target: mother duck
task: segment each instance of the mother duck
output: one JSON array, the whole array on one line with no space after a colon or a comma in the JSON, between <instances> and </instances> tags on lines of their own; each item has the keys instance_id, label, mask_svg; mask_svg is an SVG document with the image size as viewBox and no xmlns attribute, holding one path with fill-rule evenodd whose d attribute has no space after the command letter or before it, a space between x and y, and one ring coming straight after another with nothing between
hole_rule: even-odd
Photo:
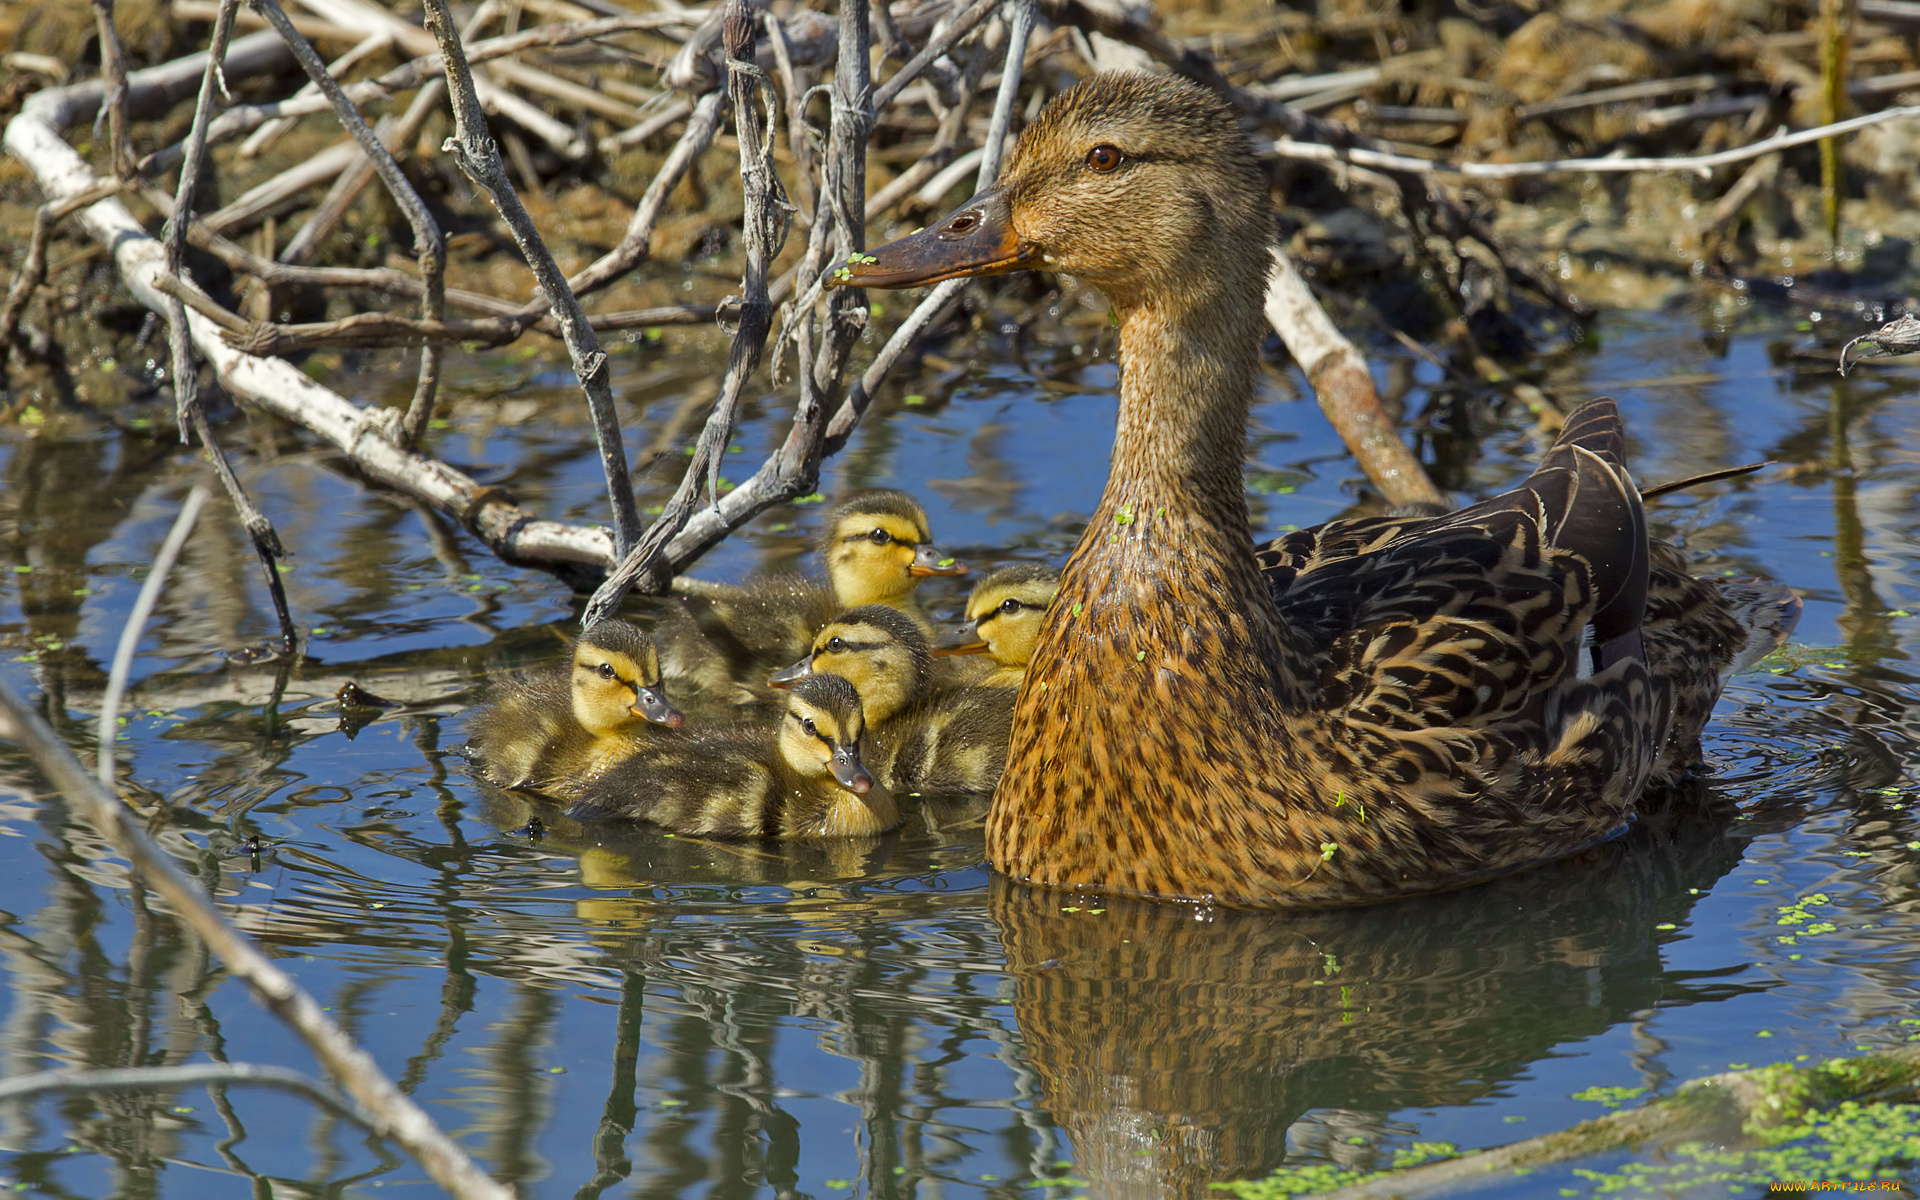
<instances>
[{"instance_id":1,"label":"mother duck","mask_svg":"<svg viewBox=\"0 0 1920 1200\"><path fill-rule=\"evenodd\" d=\"M1273 227L1267 180L1229 108L1204 89L1165 77L1124 74L1095 76L1053 100L1020 138L1001 180L934 227L852 259L836 279L849 286L904 287L1029 267L1066 273L1101 288L1119 320L1122 372L1112 470L1099 506L1071 557L1017 701L1009 757L987 821L987 855L1001 872L1037 884L1261 908L1356 903L1460 885L1591 846L1621 830L1647 788L1673 782L1696 763L1699 733L1727 675L1784 639L1800 609L1791 591L1692 579L1678 550L1649 540L1613 403L1599 400L1576 411L1538 470L1513 491L1440 518L1337 521L1254 550L1242 479Z\"/></svg>"}]
</instances>

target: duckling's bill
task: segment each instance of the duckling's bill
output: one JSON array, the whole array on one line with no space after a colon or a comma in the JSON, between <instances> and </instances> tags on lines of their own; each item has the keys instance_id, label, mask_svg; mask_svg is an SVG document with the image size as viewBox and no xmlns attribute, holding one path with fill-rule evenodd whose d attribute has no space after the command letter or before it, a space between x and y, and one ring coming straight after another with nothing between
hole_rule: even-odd
<instances>
[{"instance_id":1,"label":"duckling's bill","mask_svg":"<svg viewBox=\"0 0 1920 1200\"><path fill-rule=\"evenodd\" d=\"M966 574L970 569L967 563L950 556L932 543L917 544L914 558L908 567L908 575L916 577L941 576L957 576Z\"/></svg>"},{"instance_id":2,"label":"duckling's bill","mask_svg":"<svg viewBox=\"0 0 1920 1200\"><path fill-rule=\"evenodd\" d=\"M812 672L813 662L813 655L809 654L803 658L770 674L767 681L769 686L781 689L788 688Z\"/></svg>"},{"instance_id":3,"label":"duckling's bill","mask_svg":"<svg viewBox=\"0 0 1920 1200\"><path fill-rule=\"evenodd\" d=\"M996 185L979 194L935 226L861 254L851 255L847 263L831 272L832 285L897 289L927 285L950 279L1000 273L1037 265L1041 248L1021 241L1012 224L1010 203L1002 188Z\"/></svg>"},{"instance_id":4,"label":"duckling's bill","mask_svg":"<svg viewBox=\"0 0 1920 1200\"><path fill-rule=\"evenodd\" d=\"M677 728L683 724L684 716L682 712L670 704L658 688L638 687L635 691L635 700L629 710L633 715L668 728Z\"/></svg>"},{"instance_id":5,"label":"duckling's bill","mask_svg":"<svg viewBox=\"0 0 1920 1200\"><path fill-rule=\"evenodd\" d=\"M838 745L834 748L829 764L829 770L837 782L844 788L856 794L864 795L873 789L874 779L870 771L862 762L855 747L851 745Z\"/></svg>"}]
</instances>

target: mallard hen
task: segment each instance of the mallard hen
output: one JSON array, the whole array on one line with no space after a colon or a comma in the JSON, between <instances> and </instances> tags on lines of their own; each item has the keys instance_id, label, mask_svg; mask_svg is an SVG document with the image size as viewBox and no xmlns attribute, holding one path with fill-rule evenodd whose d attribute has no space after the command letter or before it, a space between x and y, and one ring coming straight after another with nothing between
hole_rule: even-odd
<instances>
[{"instance_id":1,"label":"mallard hen","mask_svg":"<svg viewBox=\"0 0 1920 1200\"><path fill-rule=\"evenodd\" d=\"M1023 681L1047 611L1059 589L1059 572L1038 563L1015 563L996 570L978 584L968 599L964 615L975 627L975 639L958 645L935 648L935 656L987 654L994 666L973 682L978 686L1017 689Z\"/></svg>"},{"instance_id":2,"label":"mallard hen","mask_svg":"<svg viewBox=\"0 0 1920 1200\"><path fill-rule=\"evenodd\" d=\"M898 612L881 606L869 606L839 615L816 634L810 654L769 678L777 686L786 686L813 673L835 674L851 681L862 696L876 748L875 770L895 792L984 793L994 788L1004 766L1014 694L1009 688L938 679L932 652L918 626Z\"/></svg>"},{"instance_id":3,"label":"mallard hen","mask_svg":"<svg viewBox=\"0 0 1920 1200\"><path fill-rule=\"evenodd\" d=\"M605 619L587 628L573 645L570 665L505 676L491 684L487 698L469 714L467 754L483 777L499 786L539 792L567 800L610 765L652 741L652 726L678 728L683 718L662 693L657 652L648 634L623 621Z\"/></svg>"},{"instance_id":4,"label":"mallard hen","mask_svg":"<svg viewBox=\"0 0 1920 1200\"><path fill-rule=\"evenodd\" d=\"M904 612L926 632L930 627L916 591L923 578L964 574L969 567L945 553L933 542L924 508L908 493L887 489L865 489L848 496L830 514L818 548L828 576L825 584L797 575L768 575L736 586L676 582L683 592L657 627L667 677L685 680L705 690L729 690L805 653L813 633L836 613L876 603Z\"/></svg>"},{"instance_id":5,"label":"mallard hen","mask_svg":"<svg viewBox=\"0 0 1920 1200\"><path fill-rule=\"evenodd\" d=\"M1143 75L1101 75L1054 99L1020 138L1000 182L924 232L861 256L835 272L841 284L898 288L1031 266L1070 274L1105 291L1119 323L1123 372L1111 474L1098 508L1066 567L1018 699L1008 762L988 816L987 855L1000 871L1036 883L1256 907L1365 902L1468 882L1589 847L1623 828L1644 789L1682 772L1726 672L1786 636L1799 605L1786 589L1730 590L1686 575L1676 552L1649 542L1611 401L1581 408L1535 473L1509 494L1399 530L1338 522L1316 531L1303 565L1268 576L1254 557L1242 478L1273 226L1267 179L1227 105L1190 83Z\"/></svg>"},{"instance_id":6,"label":"mallard hen","mask_svg":"<svg viewBox=\"0 0 1920 1200\"><path fill-rule=\"evenodd\" d=\"M866 732L860 697L851 683L837 676L815 675L798 682L788 694L786 708L777 725L757 730L701 735L624 759L579 792L570 811L577 816L645 820L682 834L718 838L820 839L877 835L895 826L899 817L892 796L864 764Z\"/></svg>"}]
</instances>

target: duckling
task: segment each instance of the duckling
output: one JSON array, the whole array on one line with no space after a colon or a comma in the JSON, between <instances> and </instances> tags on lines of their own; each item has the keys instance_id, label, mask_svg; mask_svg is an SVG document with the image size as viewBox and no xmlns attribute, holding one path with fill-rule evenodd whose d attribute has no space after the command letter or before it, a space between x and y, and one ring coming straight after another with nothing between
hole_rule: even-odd
<instances>
[{"instance_id":1,"label":"duckling","mask_svg":"<svg viewBox=\"0 0 1920 1200\"><path fill-rule=\"evenodd\" d=\"M993 660L993 668L973 681L975 686L1017 689L1022 683L1047 611L1059 589L1059 573L1051 567L1035 563L1014 563L996 570L975 587L964 612L975 628L976 639L959 645L935 647L935 656L986 654Z\"/></svg>"},{"instance_id":2,"label":"duckling","mask_svg":"<svg viewBox=\"0 0 1920 1200\"><path fill-rule=\"evenodd\" d=\"M865 700L865 709L877 748L876 770L894 791L986 792L992 789L1003 767L1014 696L1009 688L937 682L932 653L919 627L902 613L875 604L838 615L815 635L811 654L770 677L772 686L785 686L822 672L850 679Z\"/></svg>"},{"instance_id":3,"label":"duckling","mask_svg":"<svg viewBox=\"0 0 1920 1200\"><path fill-rule=\"evenodd\" d=\"M833 509L818 547L829 577L826 585L795 575L771 575L736 586L676 580L683 597L661 626L663 668L668 676L724 692L804 653L815 630L841 611L879 603L906 614L930 637L931 628L915 591L923 578L964 574L969 568L934 545L924 510L907 492L870 488L854 493ZM749 692L739 692L736 699L756 698Z\"/></svg>"},{"instance_id":4,"label":"duckling","mask_svg":"<svg viewBox=\"0 0 1920 1200\"><path fill-rule=\"evenodd\" d=\"M782 689L816 672L841 676L852 682L860 693L869 728L879 737L898 712L926 698L935 688L935 666L928 640L918 624L899 611L877 603L838 614L815 634L808 655L770 675L768 685Z\"/></svg>"},{"instance_id":5,"label":"duckling","mask_svg":"<svg viewBox=\"0 0 1920 1200\"><path fill-rule=\"evenodd\" d=\"M1312 540L1334 547L1283 579L1266 576L1255 554L1241 471L1259 362L1274 223L1269 180L1229 107L1206 89L1170 77L1104 73L1057 96L1021 134L1000 181L924 232L871 250L833 272L839 286L903 287L1032 267L1067 273L1107 294L1120 331L1120 396L1110 480L1063 574L1019 694L1007 763L988 816L986 854L998 871L1029 883L1259 908L1360 903L1458 886L1572 853L1615 835L1637 812L1644 792L1677 781L1697 756L1700 731L1729 671L1787 636L1801 609L1791 590L1692 577L1681 552L1649 538L1614 403L1597 399L1574 413L1536 471L1512 491L1443 517L1354 531L1335 521Z\"/></svg>"},{"instance_id":6,"label":"duckling","mask_svg":"<svg viewBox=\"0 0 1920 1200\"><path fill-rule=\"evenodd\" d=\"M502 678L493 684L483 704L470 711L466 752L483 778L500 786L535 791L563 799L571 798L614 762L636 751L650 740L650 725L676 729L684 719L661 692L658 655L651 639L636 626L617 620L603 620L589 627L574 644L570 664Z\"/></svg>"},{"instance_id":7,"label":"duckling","mask_svg":"<svg viewBox=\"0 0 1920 1200\"><path fill-rule=\"evenodd\" d=\"M578 794L570 810L576 816L647 820L677 833L721 839L825 839L876 835L892 828L899 820L891 791L877 782L863 760L869 754L862 703L854 685L839 676L815 675L799 681L788 694L785 712L776 726L753 731L691 737L674 746L661 746L629 757L611 767Z\"/></svg>"}]
</instances>

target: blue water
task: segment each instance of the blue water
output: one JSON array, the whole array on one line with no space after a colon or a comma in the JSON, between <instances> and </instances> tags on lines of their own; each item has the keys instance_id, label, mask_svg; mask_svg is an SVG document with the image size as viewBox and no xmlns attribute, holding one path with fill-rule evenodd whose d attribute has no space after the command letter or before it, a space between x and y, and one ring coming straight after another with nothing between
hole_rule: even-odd
<instances>
[{"instance_id":1,"label":"blue water","mask_svg":"<svg viewBox=\"0 0 1920 1200\"><path fill-rule=\"evenodd\" d=\"M1812 342L1778 313L1747 312L1730 331L1679 311L1605 317L1588 348L1551 361L1544 385L1566 400L1606 392L1622 399L1637 476L1646 483L1768 457L1782 464L1765 474L1661 500L1654 519L1712 570L1782 579L1807 601L1792 658L1735 682L1708 737L1722 815L1683 814L1583 857L1465 892L1354 912L1264 916L1120 903L1098 908L1007 885L984 870L977 815L927 814L877 848L719 846L560 823L532 838L523 801L476 785L459 756L460 714L489 670L552 657L579 600L543 572L508 567L412 504L362 488L326 453L261 435L242 458L245 477L295 556L285 580L311 647L289 677L226 656L274 629L250 550L218 503L194 538L138 659L120 747L122 790L164 829L164 843L487 1169L533 1196L1164 1196L1304 1162L1376 1167L1416 1141L1491 1147L1607 1112L1594 1087L1657 1092L1733 1066L1816 1059L1920 1039L1920 828L1914 668L1920 372L1873 365L1842 382L1826 362L1781 353ZM308 1054L164 916L10 745L0 745L0 1065L5 1072L226 1060L315 1068ZM1063 556L1100 491L1113 420L1111 342L1076 326L1025 330L982 366L932 364L888 390L822 486L901 485L923 498L940 542L974 561ZM128 607L197 465L191 453L119 435L81 410L40 427L0 426L0 669L90 755L101 684ZM26 1190L76 1196L432 1193L417 1165L294 1095L237 1086L0 1101L0 1178ZM605 501L573 390L528 366L517 377L458 361L441 454L506 482L536 512L599 521ZM1366 490L1295 373L1274 367L1255 415L1255 520L1274 528L1338 516ZM636 342L615 354L635 454L710 361ZM1541 445L1524 411L1465 405L1480 442L1452 484L1485 493L1522 474ZM720 580L803 558L823 504L772 511L697 568ZM402 704L349 733L330 697L345 678ZM784 429L783 407L756 403L738 440L743 478ZM967 581L933 580L933 609L955 613ZM654 503L685 461L670 453L646 479ZM1441 381L1418 365L1410 403L1427 405ZM1599 1186L1562 1171L1552 1189Z\"/></svg>"}]
</instances>

